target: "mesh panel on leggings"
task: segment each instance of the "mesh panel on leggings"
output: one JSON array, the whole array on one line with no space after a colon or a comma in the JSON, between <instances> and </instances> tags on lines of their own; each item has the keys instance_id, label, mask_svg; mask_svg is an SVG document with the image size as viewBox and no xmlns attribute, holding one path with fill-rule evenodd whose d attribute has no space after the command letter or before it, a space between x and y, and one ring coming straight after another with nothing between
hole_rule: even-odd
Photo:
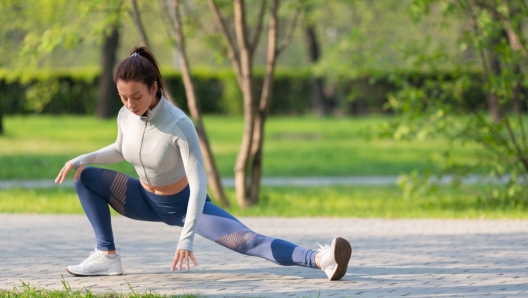
<instances>
[{"instance_id":1,"label":"mesh panel on leggings","mask_svg":"<svg viewBox=\"0 0 528 298\"><path fill-rule=\"evenodd\" d=\"M109 203L119 214L124 215L124 206L126 203L126 196L127 184L129 177L123 174L110 171L103 171L102 176L102 183L105 185L110 185L109 190L110 188L111 196L109 199Z\"/></svg>"},{"instance_id":2,"label":"mesh panel on leggings","mask_svg":"<svg viewBox=\"0 0 528 298\"><path fill-rule=\"evenodd\" d=\"M215 241L218 243L230 249L235 250L236 250L243 245L260 237L265 237L263 236L251 231L238 231L224 236L217 240Z\"/></svg>"}]
</instances>

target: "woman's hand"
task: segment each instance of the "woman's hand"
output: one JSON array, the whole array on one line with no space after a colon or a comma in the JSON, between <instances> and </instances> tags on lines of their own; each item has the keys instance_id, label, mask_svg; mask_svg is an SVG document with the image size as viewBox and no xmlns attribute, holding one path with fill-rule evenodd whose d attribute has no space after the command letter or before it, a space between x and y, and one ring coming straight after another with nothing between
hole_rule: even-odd
<instances>
[{"instance_id":1,"label":"woman's hand","mask_svg":"<svg viewBox=\"0 0 528 298\"><path fill-rule=\"evenodd\" d=\"M72 171L73 167L73 166L70 161L68 161L61 170L58 175L56 179L55 178L55 183L63 183L67 176L71 169ZM76 171L74 175L74 180L75 182L84 168L84 164L83 166L80 166Z\"/></svg>"},{"instance_id":2,"label":"woman's hand","mask_svg":"<svg viewBox=\"0 0 528 298\"><path fill-rule=\"evenodd\" d=\"M177 267L180 272L182 268L182 264L185 263L186 267L186 270L190 270L190 262L189 257L193 262L194 266L198 265L192 251L184 250L176 250L171 269L172 272Z\"/></svg>"}]
</instances>

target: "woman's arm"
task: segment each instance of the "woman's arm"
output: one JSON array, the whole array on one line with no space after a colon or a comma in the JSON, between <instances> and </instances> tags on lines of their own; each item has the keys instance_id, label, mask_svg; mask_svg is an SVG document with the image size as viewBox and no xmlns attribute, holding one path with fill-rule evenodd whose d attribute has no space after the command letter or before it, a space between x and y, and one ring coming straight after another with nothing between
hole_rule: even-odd
<instances>
[{"instance_id":1,"label":"woman's arm","mask_svg":"<svg viewBox=\"0 0 528 298\"><path fill-rule=\"evenodd\" d=\"M69 161L73 166L74 170L84 165L91 164L107 164L116 163L124 160L123 156L118 148L116 143L115 143L96 151L82 155L75 158Z\"/></svg>"},{"instance_id":2,"label":"woman's arm","mask_svg":"<svg viewBox=\"0 0 528 298\"><path fill-rule=\"evenodd\" d=\"M120 124L120 120L122 116L121 112L120 112L117 119L118 125L118 132L117 137L115 143L109 145L99 150L86 154L77 157L69 161L72 165L74 169L78 169L81 165L82 166L89 164L110 164L119 162L124 160L122 153L122 132Z\"/></svg>"},{"instance_id":3,"label":"woman's arm","mask_svg":"<svg viewBox=\"0 0 528 298\"><path fill-rule=\"evenodd\" d=\"M124 160L123 156L121 152L122 136L121 128L119 124L119 120L121 116L121 113L119 113L118 118L118 133L117 138L115 143L101 149L97 151L79 156L67 162L66 163L61 170L55 180L55 183L63 183L67 176L70 170L75 169L76 171L74 177L74 181L78 177L86 164L105 164L116 163Z\"/></svg>"},{"instance_id":4,"label":"woman's arm","mask_svg":"<svg viewBox=\"0 0 528 298\"><path fill-rule=\"evenodd\" d=\"M177 122L175 130L175 141L180 150L182 160L189 183L190 191L190 196L185 221L178 244L177 250L186 250L192 252L193 248L193 241L197 225L203 210L207 194L207 182L202 155L195 127L189 118L183 118Z\"/></svg>"}]
</instances>

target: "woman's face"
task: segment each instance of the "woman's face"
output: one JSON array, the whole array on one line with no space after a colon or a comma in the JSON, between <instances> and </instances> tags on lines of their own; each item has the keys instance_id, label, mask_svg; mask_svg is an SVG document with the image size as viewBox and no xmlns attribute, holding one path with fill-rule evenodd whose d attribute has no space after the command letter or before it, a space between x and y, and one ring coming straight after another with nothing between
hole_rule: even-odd
<instances>
[{"instance_id":1,"label":"woman's face","mask_svg":"<svg viewBox=\"0 0 528 298\"><path fill-rule=\"evenodd\" d=\"M153 86L150 88L145 84L141 82L133 81L128 81L118 80L116 84L122 102L125 107L135 114L139 116L143 115L149 108L154 108L159 101L155 94L157 90L157 82L154 82Z\"/></svg>"}]
</instances>

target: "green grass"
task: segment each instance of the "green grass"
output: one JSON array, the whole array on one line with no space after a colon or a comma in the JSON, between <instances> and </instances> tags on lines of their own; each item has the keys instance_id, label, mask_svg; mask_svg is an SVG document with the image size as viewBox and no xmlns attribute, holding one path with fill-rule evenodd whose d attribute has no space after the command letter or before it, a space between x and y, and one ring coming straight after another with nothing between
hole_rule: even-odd
<instances>
[{"instance_id":1,"label":"green grass","mask_svg":"<svg viewBox=\"0 0 528 298\"><path fill-rule=\"evenodd\" d=\"M528 205L511 201L502 201L483 198L482 194L485 189L479 186L465 186L458 189L442 188L433 193L425 194L417 198L404 198L399 188L395 186L334 186L330 187L263 187L261 195L261 201L259 205L243 210L236 206L234 189L228 187L227 194L232 200L232 207L226 209L235 216L269 216L292 217L346 217L369 218L417 218L518 219L528 219ZM61 214L84 214L73 189L54 188L37 190L19 189L0 190L0 213L38 213Z\"/></svg>"},{"instance_id":2,"label":"green grass","mask_svg":"<svg viewBox=\"0 0 528 298\"><path fill-rule=\"evenodd\" d=\"M390 140L376 140L368 141L363 137L365 128L376 127L388 119L387 118L372 116L357 118L271 117L266 126L263 176L286 176L394 175L430 167L437 169L438 165L431 164L428 159L434 153L449 146L445 140L402 141ZM117 127L115 119L102 121L89 116L10 116L5 119L5 135L0 137L0 179L54 179L66 161L78 155L97 150L115 141ZM220 172L223 177L231 177L242 134L243 122L241 117L207 116L204 120ZM471 146L462 146L455 149L457 158L471 163L477 159ZM107 167L135 176L133 167L124 162Z\"/></svg>"},{"instance_id":3,"label":"green grass","mask_svg":"<svg viewBox=\"0 0 528 298\"><path fill-rule=\"evenodd\" d=\"M429 163L428 157L449 145L445 140L402 141L380 140L365 141L364 130L382 125L387 118L371 116L354 118L273 117L269 119L266 129L264 164L264 176L396 175L418 169L439 167ZM526 204L485 199L485 188L477 186L465 186L459 189L445 187L434 193L427 193L412 199L404 198L400 189L395 186L334 186L330 187L262 187L260 205L244 210L238 209L233 188L227 188L227 194L232 200L232 207L228 211L237 216L334 217L424 218L528 218ZM99 149L113 142L116 135L116 119L103 121L87 116L78 117L70 116L15 116L5 118L6 135L0 137L0 179L53 179L66 161L80 154ZM26 213L83 214L74 189L53 188L36 190L20 189L0 189L0 213ZM239 148L243 122L240 117L206 116L205 122L222 177L230 177ZM478 157L471 146L455 147L457 158L466 162L474 162ZM134 168L125 162L107 167L135 176Z\"/></svg>"},{"instance_id":4,"label":"green grass","mask_svg":"<svg viewBox=\"0 0 528 298\"><path fill-rule=\"evenodd\" d=\"M148 292L140 293L134 291L130 285L131 293L123 293L111 292L95 293L86 288L82 289L71 289L70 285L63 279L61 281L64 288L63 290L50 290L39 287L35 287L22 281L22 285L19 287L14 287L13 290L4 290L0 289L0 298L38 298L42 297L51 298L163 298L167 297L174 298L196 298L203 297L193 294L176 294L166 295Z\"/></svg>"}]
</instances>

